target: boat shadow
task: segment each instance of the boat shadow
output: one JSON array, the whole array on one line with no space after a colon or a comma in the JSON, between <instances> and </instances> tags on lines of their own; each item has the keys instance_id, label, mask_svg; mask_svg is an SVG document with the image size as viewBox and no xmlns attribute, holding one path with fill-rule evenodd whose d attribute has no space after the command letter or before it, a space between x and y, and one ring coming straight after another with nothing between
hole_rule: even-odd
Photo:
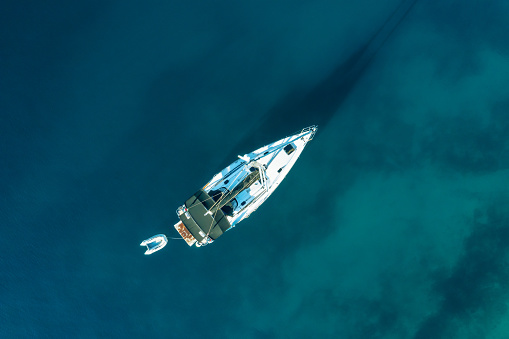
<instances>
[{"instance_id":1,"label":"boat shadow","mask_svg":"<svg viewBox=\"0 0 509 339\"><path fill-rule=\"evenodd\" d=\"M359 81L369 68L377 53L385 44L404 20L419 0L403 0L378 29L371 35L369 39L349 55L347 59L341 62L321 81L307 90L292 90L285 95L257 121L252 123L250 129L226 156L223 162L227 163L238 154L243 154L247 150L255 148L310 125L317 125L321 128L325 127L339 110Z\"/></svg>"}]
</instances>

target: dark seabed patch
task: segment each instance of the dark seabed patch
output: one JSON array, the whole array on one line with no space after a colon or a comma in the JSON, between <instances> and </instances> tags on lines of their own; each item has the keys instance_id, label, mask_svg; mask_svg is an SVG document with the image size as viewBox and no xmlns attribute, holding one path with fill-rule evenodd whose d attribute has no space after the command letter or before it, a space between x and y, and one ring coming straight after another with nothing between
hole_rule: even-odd
<instances>
[{"instance_id":1,"label":"dark seabed patch","mask_svg":"<svg viewBox=\"0 0 509 339\"><path fill-rule=\"evenodd\" d=\"M415 338L429 338L466 337L483 337L493 329L507 313L507 299L509 295L509 291L506 286L509 276L508 260L509 256L509 200L506 196L496 198L495 202L484 209L477 209L473 219L474 225L473 232L465 240L463 253L450 273L445 273L447 277L439 278L435 284L434 291L439 295L441 300L439 309L424 321L416 334Z\"/></svg>"}]
</instances>

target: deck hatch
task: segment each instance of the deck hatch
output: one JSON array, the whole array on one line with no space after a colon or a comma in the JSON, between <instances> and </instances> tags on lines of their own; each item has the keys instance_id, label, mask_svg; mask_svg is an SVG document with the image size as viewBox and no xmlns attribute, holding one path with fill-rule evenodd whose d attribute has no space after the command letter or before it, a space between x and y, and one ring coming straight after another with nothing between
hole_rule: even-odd
<instances>
[{"instance_id":1,"label":"deck hatch","mask_svg":"<svg viewBox=\"0 0 509 339\"><path fill-rule=\"evenodd\" d=\"M288 144L288 145L284 147L284 151L289 155L295 151L295 149L292 144Z\"/></svg>"}]
</instances>

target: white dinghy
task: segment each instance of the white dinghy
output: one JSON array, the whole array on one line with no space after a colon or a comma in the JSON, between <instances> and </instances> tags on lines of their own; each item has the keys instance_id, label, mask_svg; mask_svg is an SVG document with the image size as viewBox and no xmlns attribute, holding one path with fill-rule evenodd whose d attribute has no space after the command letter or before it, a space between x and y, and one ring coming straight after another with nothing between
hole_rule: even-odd
<instances>
[{"instance_id":1,"label":"white dinghy","mask_svg":"<svg viewBox=\"0 0 509 339\"><path fill-rule=\"evenodd\" d=\"M168 241L166 236L163 234L159 234L154 236L153 236L143 241L140 245L140 246L144 246L148 247L144 254L149 255L161 249L166 245Z\"/></svg>"}]
</instances>

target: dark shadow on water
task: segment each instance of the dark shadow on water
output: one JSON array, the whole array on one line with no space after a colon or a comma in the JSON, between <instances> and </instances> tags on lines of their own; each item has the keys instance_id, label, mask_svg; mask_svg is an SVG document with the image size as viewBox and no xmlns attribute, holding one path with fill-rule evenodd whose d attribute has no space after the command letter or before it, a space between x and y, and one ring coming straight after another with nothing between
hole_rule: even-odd
<instances>
[{"instance_id":1,"label":"dark shadow on water","mask_svg":"<svg viewBox=\"0 0 509 339\"><path fill-rule=\"evenodd\" d=\"M326 78L308 90L292 91L280 99L262 118L255 122L252 128L236 145L227 156L224 163L228 162L239 154L255 148L310 125L317 125L321 128L326 126L345 101L350 93L369 67L375 56L407 16L419 0L403 0L373 35L344 61L337 65Z\"/></svg>"}]
</instances>

